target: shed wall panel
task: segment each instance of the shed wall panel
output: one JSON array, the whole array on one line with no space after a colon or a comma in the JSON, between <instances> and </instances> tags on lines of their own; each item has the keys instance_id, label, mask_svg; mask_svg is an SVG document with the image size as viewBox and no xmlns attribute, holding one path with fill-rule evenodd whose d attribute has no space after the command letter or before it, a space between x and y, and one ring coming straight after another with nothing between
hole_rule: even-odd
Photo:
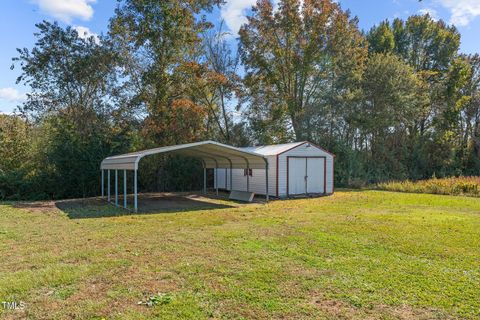
<instances>
[{"instance_id":1,"label":"shed wall panel","mask_svg":"<svg viewBox=\"0 0 480 320\"><path fill-rule=\"evenodd\" d=\"M252 176L249 177L249 191L261 195L265 195L266 184L265 175L265 169L252 169ZM247 178L244 174L244 169L232 169L233 175L232 180L233 190L243 191L247 191ZM268 156L267 158L269 166L269 196L276 196L276 156ZM225 172L225 168L219 168L218 171L214 170L215 174L214 179L214 187L216 187L217 180L216 178L218 173L218 184L221 189L231 190L230 183L230 168ZM225 182L227 186L225 189ZM226 176L226 182L224 181Z\"/></svg>"}]
</instances>

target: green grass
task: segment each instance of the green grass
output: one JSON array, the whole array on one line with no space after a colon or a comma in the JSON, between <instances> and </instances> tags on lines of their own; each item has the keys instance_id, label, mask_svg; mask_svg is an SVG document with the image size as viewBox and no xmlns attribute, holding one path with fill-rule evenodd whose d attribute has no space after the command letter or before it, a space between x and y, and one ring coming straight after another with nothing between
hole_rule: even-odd
<instances>
[{"instance_id":1,"label":"green grass","mask_svg":"<svg viewBox=\"0 0 480 320\"><path fill-rule=\"evenodd\" d=\"M457 177L443 178L439 179L435 178L425 180L413 181L406 180L404 181L390 181L392 182L379 183L376 187L381 190L404 192L417 193L439 194L448 195L462 195L476 197L480 197L480 176L472 176L470 177Z\"/></svg>"},{"instance_id":2,"label":"green grass","mask_svg":"<svg viewBox=\"0 0 480 320\"><path fill-rule=\"evenodd\" d=\"M474 198L372 191L342 191L331 197L282 201L224 209L171 213L101 217L100 210L92 210L91 219L83 208L82 219L73 219L61 211L33 212L13 207L15 203L0 205L0 301L24 301L28 306L22 311L1 311L0 317L11 318L145 319L150 318L174 319L185 318L269 319L273 318L296 319L438 319L458 318L475 319L480 318L480 199ZM150 307L143 302L166 296Z\"/></svg>"}]
</instances>

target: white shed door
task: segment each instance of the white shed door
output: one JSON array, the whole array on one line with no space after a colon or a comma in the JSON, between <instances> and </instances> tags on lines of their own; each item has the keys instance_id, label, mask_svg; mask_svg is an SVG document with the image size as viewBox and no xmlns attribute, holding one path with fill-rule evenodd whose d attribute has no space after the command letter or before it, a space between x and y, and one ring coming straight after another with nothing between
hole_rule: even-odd
<instances>
[{"instance_id":1,"label":"white shed door","mask_svg":"<svg viewBox=\"0 0 480 320\"><path fill-rule=\"evenodd\" d=\"M325 171L325 158L290 157L288 163L289 163L288 174L288 195L296 195L310 193L325 193L325 181L324 177Z\"/></svg>"},{"instance_id":2,"label":"white shed door","mask_svg":"<svg viewBox=\"0 0 480 320\"><path fill-rule=\"evenodd\" d=\"M325 193L324 179L325 167L325 158L307 158L307 193Z\"/></svg>"},{"instance_id":3,"label":"white shed door","mask_svg":"<svg viewBox=\"0 0 480 320\"><path fill-rule=\"evenodd\" d=\"M306 194L306 179L307 161L306 163L307 158L295 158L291 157L293 158L289 158L288 165L289 163L288 172L288 194L291 195Z\"/></svg>"}]
</instances>

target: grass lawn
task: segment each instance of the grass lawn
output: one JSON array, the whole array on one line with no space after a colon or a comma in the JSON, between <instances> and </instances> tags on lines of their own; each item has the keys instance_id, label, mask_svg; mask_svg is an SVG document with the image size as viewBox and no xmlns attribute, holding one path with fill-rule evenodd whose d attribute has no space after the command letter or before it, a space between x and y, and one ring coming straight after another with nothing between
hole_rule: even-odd
<instances>
[{"instance_id":1,"label":"grass lawn","mask_svg":"<svg viewBox=\"0 0 480 320\"><path fill-rule=\"evenodd\" d=\"M366 319L478 319L480 315L480 199L448 196L371 191L340 191L331 197L271 202L267 205L256 204L237 207L168 213L111 216L122 212L110 207L96 208L79 208L69 212L57 210L26 210L13 203L0 203L0 301L24 301L27 307L22 310L0 310L0 317L9 318L77 319L210 318L249 319ZM158 293L157 305L150 307L139 303Z\"/></svg>"}]
</instances>

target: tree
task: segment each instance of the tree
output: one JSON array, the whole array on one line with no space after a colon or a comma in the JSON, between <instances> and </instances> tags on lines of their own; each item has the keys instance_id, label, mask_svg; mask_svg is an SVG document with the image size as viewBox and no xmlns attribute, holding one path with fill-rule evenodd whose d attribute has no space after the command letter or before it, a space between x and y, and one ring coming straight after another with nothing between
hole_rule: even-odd
<instances>
[{"instance_id":1,"label":"tree","mask_svg":"<svg viewBox=\"0 0 480 320\"><path fill-rule=\"evenodd\" d=\"M378 53L372 55L369 59L363 80L363 90L365 98L362 111L359 115L359 126L366 139L363 143L371 153L370 170L374 171L368 179L375 181L390 178L403 179L409 177L409 170L410 150L409 137L415 125L415 121L422 112L422 108L428 101L428 97L423 91L425 84L417 77L412 68L395 55Z\"/></svg>"},{"instance_id":2,"label":"tree","mask_svg":"<svg viewBox=\"0 0 480 320\"><path fill-rule=\"evenodd\" d=\"M145 148L184 143L201 140L207 134L207 126L213 105L208 94L205 99L204 93L211 93L219 84L215 74L202 60L204 56L202 35L213 26L205 19L204 15L220 4L221 0L167 0L163 1L151 0L124 0L119 2L115 15L110 21L109 34L116 50L125 58L123 67L126 77L124 89L129 92L129 103L139 108L139 119L142 141L141 148ZM197 176L201 166L195 162L183 163L180 159L162 157L152 158L142 160L142 172L154 178L147 180L141 176L142 188L149 190L164 190L169 187L163 183L172 179L164 169L175 164L184 168L184 174L190 177Z\"/></svg>"},{"instance_id":3,"label":"tree","mask_svg":"<svg viewBox=\"0 0 480 320\"><path fill-rule=\"evenodd\" d=\"M130 148L132 136L131 127L123 125L124 121L117 122L119 110L114 102L116 98L117 65L120 59L112 49L108 41L102 39L98 42L92 37L86 40L70 27L61 28L57 23L43 22L37 25L39 32L35 34L38 39L35 48L19 50L19 56L14 58L14 62L20 65L22 72L17 81L29 86L32 90L26 101L20 109L25 119L32 119L38 136L28 138L33 140L30 179L37 192L52 198L96 195L98 188L98 170L102 159L110 154L125 151Z\"/></svg>"},{"instance_id":4,"label":"tree","mask_svg":"<svg viewBox=\"0 0 480 320\"><path fill-rule=\"evenodd\" d=\"M250 117L253 127L260 134L259 139L265 142L312 139L320 126L324 125L328 135L332 134L334 123L336 105L347 103L357 95L355 85L360 80L366 54L366 46L362 37L357 28L356 19L350 19L348 13L343 12L337 3L327 0L284 0L279 3L278 10L274 10L272 2L268 0L259 0L252 10L252 15L248 17L248 22L240 29L240 49L242 61L246 69L245 84L247 89L246 98L250 104ZM327 122L318 123L318 119L327 119Z\"/></svg>"},{"instance_id":5,"label":"tree","mask_svg":"<svg viewBox=\"0 0 480 320\"><path fill-rule=\"evenodd\" d=\"M447 71L452 61L455 57L458 51L460 43L460 35L454 26L449 26L442 20L435 21L427 14L425 15L414 15L410 17L405 21L397 18L393 23L393 31L395 39L395 51L404 58L406 62L418 72L423 71L429 71L433 77L441 72Z\"/></svg>"},{"instance_id":6,"label":"tree","mask_svg":"<svg viewBox=\"0 0 480 320\"><path fill-rule=\"evenodd\" d=\"M190 66L195 65L201 55L202 40L200 34L212 26L200 14L210 11L221 1L215 0L204 0L200 1L184 0L180 1L126 0L120 2L110 23L110 34L119 52L126 57L128 62L133 62L133 66L125 65L133 98L136 104L144 108L143 135L148 144L162 145L186 142L200 138L204 134L204 129L197 126L190 128L189 124L198 124L203 122L206 113L200 105L189 96L190 89L189 74L181 71Z\"/></svg>"},{"instance_id":7,"label":"tree","mask_svg":"<svg viewBox=\"0 0 480 320\"><path fill-rule=\"evenodd\" d=\"M16 197L19 197L29 191L27 174L29 171L29 166L31 158L31 143L30 139L31 133L31 127L22 119L15 115L6 115L0 114L0 199Z\"/></svg>"},{"instance_id":8,"label":"tree","mask_svg":"<svg viewBox=\"0 0 480 320\"><path fill-rule=\"evenodd\" d=\"M35 46L31 51L27 49L18 50L19 56L13 59L14 63L20 65L22 73L16 81L32 88L26 101L20 109L24 115L33 116L37 121L46 115L60 112L67 113L77 121L85 124L84 129L88 131L91 126L85 118L93 114L107 114L110 110L109 99L112 93L113 84L116 80L115 68L119 59L106 43L97 43L94 37L86 39L78 35L77 31L70 27L63 29L56 23L44 21L36 25L40 32L35 34L38 40Z\"/></svg>"},{"instance_id":9,"label":"tree","mask_svg":"<svg viewBox=\"0 0 480 320\"><path fill-rule=\"evenodd\" d=\"M371 52L381 52L385 46L385 39L390 39L393 32L394 45L387 45L388 51L402 58L404 62L411 66L419 79L424 83L422 92L428 92L429 97L417 116L408 136L410 147L407 152L413 156L409 176L413 178L421 178L433 175L458 174L462 171L452 169L459 167L461 155L461 119L462 111L469 98L464 88L468 74L468 68L462 60L457 58L460 41L460 35L454 26L448 26L443 20L435 21L428 15L413 15L405 21L396 18L392 24L386 21L370 30L367 36L370 42Z\"/></svg>"},{"instance_id":10,"label":"tree","mask_svg":"<svg viewBox=\"0 0 480 320\"><path fill-rule=\"evenodd\" d=\"M389 53L393 52L396 46L394 33L392 29L388 20L381 22L378 26L374 26L367 35L367 39L369 43L369 51L377 53Z\"/></svg>"},{"instance_id":11,"label":"tree","mask_svg":"<svg viewBox=\"0 0 480 320\"><path fill-rule=\"evenodd\" d=\"M470 159L474 159L476 169L480 167L479 159L480 161L480 55L478 54L463 57L469 62L470 68L470 76L466 88L467 93L470 98L467 103L464 109L464 118L465 120L464 125L465 127L463 140L464 146L470 149Z\"/></svg>"},{"instance_id":12,"label":"tree","mask_svg":"<svg viewBox=\"0 0 480 320\"><path fill-rule=\"evenodd\" d=\"M239 59L238 55L233 53L230 45L226 39L230 35L223 31L223 21L216 32L212 32L204 35L204 50L206 67L210 70L206 78L206 91L200 90L211 114L211 119L218 131L220 140L226 143L235 143L240 137L236 137L232 135L233 126L235 126L233 116L235 100L239 97L241 89L241 80L238 75ZM208 136L217 136L214 132ZM207 128L212 127L208 124Z\"/></svg>"},{"instance_id":13,"label":"tree","mask_svg":"<svg viewBox=\"0 0 480 320\"><path fill-rule=\"evenodd\" d=\"M432 129L432 120L436 113L440 112L440 105L443 101L443 95L441 91L445 89L443 82L458 52L460 41L460 35L454 26L448 26L443 20L435 21L427 14L425 15L415 15L410 17L405 21L399 19L395 19L391 26L387 20L378 26L372 28L367 36L370 42L371 49L375 52L393 52L403 58L405 62L411 66L418 75L421 78L429 84L428 90L430 93L430 106L428 111L421 117L417 120L417 128L420 135L424 135L427 131ZM391 43L391 33L393 33L394 43Z\"/></svg>"}]
</instances>

